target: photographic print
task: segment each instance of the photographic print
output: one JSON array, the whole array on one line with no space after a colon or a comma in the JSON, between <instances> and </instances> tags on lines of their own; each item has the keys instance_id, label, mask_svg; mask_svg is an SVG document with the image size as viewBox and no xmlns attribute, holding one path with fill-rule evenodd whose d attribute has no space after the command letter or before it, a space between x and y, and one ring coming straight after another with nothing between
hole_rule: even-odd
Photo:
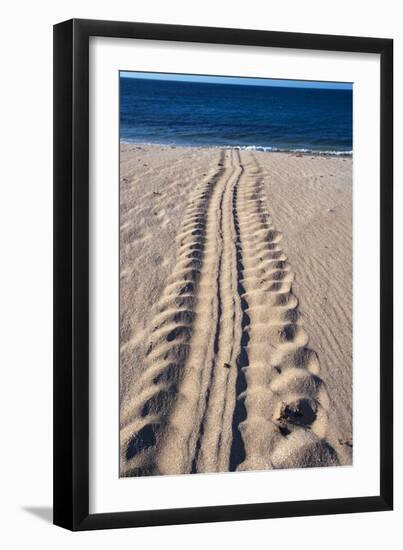
<instances>
[{"instance_id":1,"label":"photographic print","mask_svg":"<svg viewBox=\"0 0 403 550\"><path fill-rule=\"evenodd\" d=\"M75 19L54 25L53 83L54 196L54 372L53 457L54 524L73 531L393 510L393 40L385 38Z\"/></svg>"},{"instance_id":2,"label":"photographic print","mask_svg":"<svg viewBox=\"0 0 403 550\"><path fill-rule=\"evenodd\" d=\"M353 162L352 117L353 86L348 83L129 72L119 74L120 98L120 443L120 477L348 466L352 464L352 166Z\"/></svg>"}]
</instances>

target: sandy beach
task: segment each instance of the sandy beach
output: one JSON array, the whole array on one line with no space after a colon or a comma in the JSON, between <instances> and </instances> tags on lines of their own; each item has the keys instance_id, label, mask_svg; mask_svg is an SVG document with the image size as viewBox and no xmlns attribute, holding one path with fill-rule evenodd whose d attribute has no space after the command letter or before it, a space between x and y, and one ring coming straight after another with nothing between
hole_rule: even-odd
<instances>
[{"instance_id":1,"label":"sandy beach","mask_svg":"<svg viewBox=\"0 0 403 550\"><path fill-rule=\"evenodd\" d=\"M120 181L120 476L216 472L350 465L352 456L352 158L228 149L121 144Z\"/></svg>"}]
</instances>

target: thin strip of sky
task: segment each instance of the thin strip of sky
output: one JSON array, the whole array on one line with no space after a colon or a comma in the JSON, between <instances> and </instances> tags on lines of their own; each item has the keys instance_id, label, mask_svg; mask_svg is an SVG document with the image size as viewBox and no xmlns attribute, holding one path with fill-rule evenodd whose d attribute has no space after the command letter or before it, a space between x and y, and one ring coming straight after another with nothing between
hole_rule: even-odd
<instances>
[{"instance_id":1,"label":"thin strip of sky","mask_svg":"<svg viewBox=\"0 0 403 550\"><path fill-rule=\"evenodd\" d=\"M263 78L233 77L194 75L180 74L136 72L128 71L121 71L120 76L124 78L132 78L154 80L160 80L181 82L188 82L226 84L263 86L288 87L301 88L334 89L352 90L352 83L334 82L304 81L300 80L268 79Z\"/></svg>"}]
</instances>

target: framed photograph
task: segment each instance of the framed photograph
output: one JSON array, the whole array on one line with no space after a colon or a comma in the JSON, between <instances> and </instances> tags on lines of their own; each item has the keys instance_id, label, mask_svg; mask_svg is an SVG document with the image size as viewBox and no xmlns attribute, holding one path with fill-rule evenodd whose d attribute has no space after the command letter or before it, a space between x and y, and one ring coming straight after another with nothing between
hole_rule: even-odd
<instances>
[{"instance_id":1,"label":"framed photograph","mask_svg":"<svg viewBox=\"0 0 403 550\"><path fill-rule=\"evenodd\" d=\"M80 530L391 510L393 505L392 297L393 227L393 41L385 39L71 19L54 26L54 524L73 530Z\"/></svg>"}]
</instances>

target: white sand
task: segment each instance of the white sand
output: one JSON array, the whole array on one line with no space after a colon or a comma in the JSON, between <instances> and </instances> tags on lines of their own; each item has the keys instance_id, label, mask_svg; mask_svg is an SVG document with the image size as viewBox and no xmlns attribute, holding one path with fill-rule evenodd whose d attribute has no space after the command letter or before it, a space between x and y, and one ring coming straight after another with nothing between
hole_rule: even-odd
<instances>
[{"instance_id":1,"label":"white sand","mask_svg":"<svg viewBox=\"0 0 403 550\"><path fill-rule=\"evenodd\" d=\"M170 147L121 145L121 475L139 475L318 466L351 464L352 439L351 212L352 159Z\"/></svg>"}]
</instances>

